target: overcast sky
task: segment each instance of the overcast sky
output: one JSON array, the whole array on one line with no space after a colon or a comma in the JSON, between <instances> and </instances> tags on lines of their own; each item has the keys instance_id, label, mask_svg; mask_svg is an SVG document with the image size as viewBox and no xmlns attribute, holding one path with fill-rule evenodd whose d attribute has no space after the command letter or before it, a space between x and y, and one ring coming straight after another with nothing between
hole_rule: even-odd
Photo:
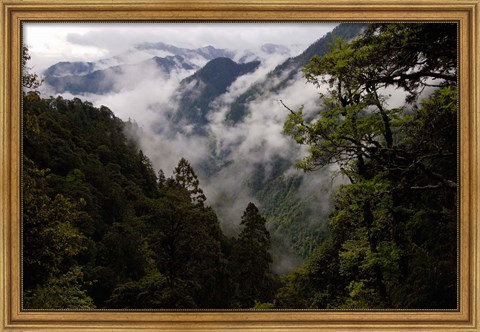
<instances>
[{"instance_id":1,"label":"overcast sky","mask_svg":"<svg viewBox=\"0 0 480 332\"><path fill-rule=\"evenodd\" d=\"M30 64L36 72L40 72L59 61L93 61L118 55L130 49L135 45L144 42L162 42L180 47L195 48L211 45L217 48L237 49L254 49L266 43L280 44L289 47L294 53L299 53L332 29L337 24L327 23L201 23L105 23L101 24L83 23L27 23L23 25L24 43L29 46L32 57Z\"/></svg>"}]
</instances>

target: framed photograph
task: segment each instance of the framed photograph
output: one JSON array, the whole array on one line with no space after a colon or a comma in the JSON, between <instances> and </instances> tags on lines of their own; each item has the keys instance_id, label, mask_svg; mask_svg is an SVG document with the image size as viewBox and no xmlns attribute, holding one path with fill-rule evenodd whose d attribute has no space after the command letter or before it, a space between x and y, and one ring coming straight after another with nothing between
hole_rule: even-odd
<instances>
[{"instance_id":1,"label":"framed photograph","mask_svg":"<svg viewBox=\"0 0 480 332\"><path fill-rule=\"evenodd\" d=\"M355 330L479 331L479 237L478 216L479 48L479 1L381 1L313 3L298 1L126 1L0 0L2 13L1 146L1 242L0 287L2 331L124 331L138 329L149 331L303 330Z\"/></svg>"}]
</instances>

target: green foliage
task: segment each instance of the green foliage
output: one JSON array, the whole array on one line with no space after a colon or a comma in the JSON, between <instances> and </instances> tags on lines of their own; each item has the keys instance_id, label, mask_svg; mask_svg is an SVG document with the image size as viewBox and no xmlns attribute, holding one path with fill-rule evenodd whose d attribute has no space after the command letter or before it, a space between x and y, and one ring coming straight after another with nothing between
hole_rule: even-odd
<instances>
[{"instance_id":1,"label":"green foliage","mask_svg":"<svg viewBox=\"0 0 480 332\"><path fill-rule=\"evenodd\" d=\"M167 282L165 277L157 271L149 274L137 281L132 281L119 285L113 292L108 302L109 308L128 309L141 309L164 308L170 304L170 295L167 289Z\"/></svg>"},{"instance_id":2,"label":"green foliage","mask_svg":"<svg viewBox=\"0 0 480 332\"><path fill-rule=\"evenodd\" d=\"M288 177L280 176L266 182L262 188L256 195L261 203L262 209L262 213L266 220L267 227L272 237L272 251L275 252L287 246L292 248L294 253L305 258L310 254L317 245L323 241L326 236L327 230L327 211L320 211L311 209L315 204L319 204L318 199L327 200L326 193L320 192L315 192L309 195L298 195L302 182L302 176L294 176Z\"/></svg>"},{"instance_id":3,"label":"green foliage","mask_svg":"<svg viewBox=\"0 0 480 332\"><path fill-rule=\"evenodd\" d=\"M86 290L82 289L83 279L83 274L80 267L76 266L63 275L49 278L46 284L38 287L32 291L27 291L24 297L24 307L31 309L94 309L95 307L92 299L86 294Z\"/></svg>"},{"instance_id":4,"label":"green foliage","mask_svg":"<svg viewBox=\"0 0 480 332\"><path fill-rule=\"evenodd\" d=\"M328 309L338 307L345 296L347 281L339 271L340 262L337 249L331 241L326 241L317 247L317 248L308 258L303 265L287 275L282 277L283 285L277 293L274 302L276 307L286 309L298 308L311 309Z\"/></svg>"},{"instance_id":5,"label":"green foliage","mask_svg":"<svg viewBox=\"0 0 480 332\"><path fill-rule=\"evenodd\" d=\"M275 307L273 303L266 302L266 303L259 302L255 302L255 305L253 309L265 310L274 309Z\"/></svg>"},{"instance_id":6,"label":"green foliage","mask_svg":"<svg viewBox=\"0 0 480 332\"><path fill-rule=\"evenodd\" d=\"M282 278L283 285L275 295L275 299L274 308L290 309L301 308L312 308L309 300L311 293L311 288L308 281L308 277L306 275L306 270L303 266L296 269Z\"/></svg>"},{"instance_id":7,"label":"green foliage","mask_svg":"<svg viewBox=\"0 0 480 332\"><path fill-rule=\"evenodd\" d=\"M456 34L454 24L444 24L441 29L431 24L370 24L363 36L351 42L335 39L330 53L322 57L315 56L303 70L308 82L320 86L328 86L327 93L321 96L321 109L315 117L305 118L303 108L291 114L285 124L283 131L298 143L309 146L309 154L297 165L308 172L332 164L339 165L340 173L351 181L339 188L334 199L335 208L329 218L330 240L309 258L303 267L284 279L284 285L277 295L275 305L284 308L290 305L297 305L301 307L364 309L389 308L454 308L456 304L456 190L457 107L456 76ZM407 94L406 104L401 108L388 108L388 96L381 95L386 87L402 88ZM427 86L436 88L430 96L417 103L417 97ZM433 45L431 39L444 42ZM301 296L306 297L301 302L296 299Z\"/></svg>"},{"instance_id":8,"label":"green foliage","mask_svg":"<svg viewBox=\"0 0 480 332\"><path fill-rule=\"evenodd\" d=\"M237 98L230 107L229 111L226 114L226 121L233 125L243 120L249 111L249 103L259 97L268 93L278 94L288 86L289 82L297 76L299 70L308 64L313 56L323 56L329 52L329 47L334 37L350 40L359 34L362 29L367 25L363 24L347 23L338 25L333 31L328 33L310 46L304 52L297 56L289 59L276 67L272 72L268 73L266 80L254 84Z\"/></svg>"},{"instance_id":9,"label":"green foliage","mask_svg":"<svg viewBox=\"0 0 480 332\"><path fill-rule=\"evenodd\" d=\"M24 161L24 184L23 211L24 223L23 227L24 277L24 283L27 287L34 288L45 283L50 278L61 275L73 265L71 259L86 250L85 242L86 238L75 226L79 216L79 205L58 193L53 199L44 194L44 183L48 170L39 170L33 162L25 156Z\"/></svg>"},{"instance_id":10,"label":"green foliage","mask_svg":"<svg viewBox=\"0 0 480 332\"><path fill-rule=\"evenodd\" d=\"M363 37L353 44L357 50L369 50L370 54L374 56L375 61L370 61L367 57L360 67L363 69L367 68L371 70L364 73L364 78L370 78L375 84L384 85L389 85L402 88L409 92L408 102L414 102L419 93L426 86L442 87L456 85L457 49L457 25L453 23L431 24L418 23L414 24L408 23L401 24L371 24L366 30Z\"/></svg>"},{"instance_id":11,"label":"green foliage","mask_svg":"<svg viewBox=\"0 0 480 332\"><path fill-rule=\"evenodd\" d=\"M42 80L40 80L36 74L30 72L31 68L28 67L27 64L31 57L29 53L28 48L27 46L23 46L22 51L21 63L22 69L22 87L27 90L34 91L42 84Z\"/></svg>"},{"instance_id":12,"label":"green foliage","mask_svg":"<svg viewBox=\"0 0 480 332\"><path fill-rule=\"evenodd\" d=\"M154 223L151 227L149 240L155 253L156 268L165 276L167 282L165 287L169 294L169 308L218 308L224 295L220 286L222 282L224 263L224 258L221 247L222 234L214 211L210 208L196 203L193 199L197 194L190 194L183 186L179 186L179 182L170 181L172 186L167 186L162 193L163 197L156 202ZM182 159L178 165L182 165L186 162Z\"/></svg>"},{"instance_id":13,"label":"green foliage","mask_svg":"<svg viewBox=\"0 0 480 332\"><path fill-rule=\"evenodd\" d=\"M272 262L272 258L269 251L271 242L270 235L265 226L266 221L260 214L259 210L253 203L249 203L242 217L241 222L242 229L233 247L232 262L232 271L237 290L235 299L239 308L254 308L256 299L262 302L267 302L273 297L277 281L273 274L270 271L270 266Z\"/></svg>"},{"instance_id":14,"label":"green foliage","mask_svg":"<svg viewBox=\"0 0 480 332\"><path fill-rule=\"evenodd\" d=\"M187 190L190 196L192 201L196 204L203 205L206 199L201 188L199 188L199 181L189 162L182 158L179 162L178 166L174 170L174 174L176 183Z\"/></svg>"},{"instance_id":15,"label":"green foliage","mask_svg":"<svg viewBox=\"0 0 480 332\"><path fill-rule=\"evenodd\" d=\"M51 277L65 272L69 266L82 266L85 280L85 288L97 307L102 307L117 283L125 282L130 278L140 278L147 272L151 255L144 241L144 226L139 218L142 214L141 207L150 198L158 196L156 177L149 162L132 142L128 141L124 133L124 124L105 108L96 109L89 103L76 99L70 101L59 98L42 99L38 94L30 93L24 97L24 234L24 288L26 292L31 291ZM37 174L36 168L49 168L48 176ZM35 179L30 180L29 174L36 175ZM52 248L47 250L46 245Z\"/></svg>"},{"instance_id":16,"label":"green foliage","mask_svg":"<svg viewBox=\"0 0 480 332\"><path fill-rule=\"evenodd\" d=\"M284 127L285 133L298 143L308 146L308 155L297 165L308 172L333 164L340 166L338 172L350 181L338 189L328 221L328 238L324 239L323 229L302 229L290 225L306 216L303 201L293 194L299 187L298 179L263 179L261 169L252 181L266 186L254 190L270 214L262 216L256 206L250 202L242 216L241 231L236 240L223 236L214 210L208 207L197 176L188 161L182 158L170 179L160 170L157 177L150 161L125 133L132 124L122 122L106 107L97 108L79 99L42 98L34 90L24 94L23 125L23 275L24 307L48 309L132 308L201 309L205 308L364 309L390 308L413 309L450 309L456 306L456 277L457 145L456 32L454 24L444 24L442 30L433 24L370 24L360 38L349 42L329 35L331 52L314 56L304 70L308 82L327 87L316 114L302 109L291 113ZM308 257L303 265L279 280L272 272L271 237L266 227L267 220L275 233L288 228L299 234L289 236L297 251ZM401 88L407 93L406 103L401 108L389 108L385 88ZM35 90L39 79L25 70L24 87ZM417 96L427 87L434 90L419 103ZM358 26L351 31L343 31L348 40ZM256 94L247 90L245 102ZM236 120L244 113L234 109ZM267 190L275 191L276 195L266 195ZM23 67L29 58L25 51Z\"/></svg>"},{"instance_id":17,"label":"green foliage","mask_svg":"<svg viewBox=\"0 0 480 332\"><path fill-rule=\"evenodd\" d=\"M59 98L42 99L36 92L24 95L24 190L23 241L24 305L26 309L45 308L85 309L89 308L178 309L243 307L234 298L241 295L235 291L234 272L237 267L232 258L232 241L223 235L214 210L205 204L206 199L195 173L188 161L182 158L169 179L160 169L157 177L149 160L126 134L126 127L134 125L120 121L105 107L96 108L89 102ZM254 294L248 306L252 307L255 302L271 299ZM256 248L256 254L266 256L269 247ZM268 264L264 273L271 273Z\"/></svg>"}]
</instances>

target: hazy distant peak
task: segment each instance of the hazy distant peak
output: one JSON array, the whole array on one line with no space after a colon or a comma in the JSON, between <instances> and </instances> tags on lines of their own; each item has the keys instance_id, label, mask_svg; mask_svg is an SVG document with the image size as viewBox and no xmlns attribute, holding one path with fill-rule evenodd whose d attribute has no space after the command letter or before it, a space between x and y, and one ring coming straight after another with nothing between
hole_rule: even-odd
<instances>
[{"instance_id":1,"label":"hazy distant peak","mask_svg":"<svg viewBox=\"0 0 480 332\"><path fill-rule=\"evenodd\" d=\"M288 54L290 53L290 49L287 47L283 45L274 44L270 43L269 43L262 45L261 48L262 51L268 54Z\"/></svg>"},{"instance_id":2,"label":"hazy distant peak","mask_svg":"<svg viewBox=\"0 0 480 332\"><path fill-rule=\"evenodd\" d=\"M162 42L147 42L139 44L138 44L134 46L135 49L140 50L162 50L169 51L173 53L177 53L181 52L182 49L175 46L166 44Z\"/></svg>"},{"instance_id":3,"label":"hazy distant peak","mask_svg":"<svg viewBox=\"0 0 480 332\"><path fill-rule=\"evenodd\" d=\"M215 52L217 49L211 45L207 45L209 46L202 47L197 49L197 51L210 52Z\"/></svg>"},{"instance_id":4,"label":"hazy distant peak","mask_svg":"<svg viewBox=\"0 0 480 332\"><path fill-rule=\"evenodd\" d=\"M135 49L140 50L149 50L162 51L167 52L173 55L177 55L187 57L191 57L195 55L203 57L207 60L211 60L220 57L225 57L232 58L235 56L235 52L225 49L218 49L210 45L203 47L194 49L182 48L161 42L146 42L135 46Z\"/></svg>"},{"instance_id":5,"label":"hazy distant peak","mask_svg":"<svg viewBox=\"0 0 480 332\"><path fill-rule=\"evenodd\" d=\"M87 75L95 70L95 64L91 62L86 62L76 61L74 62L60 62L51 66L45 70L44 74L47 76L60 77L70 75Z\"/></svg>"},{"instance_id":6,"label":"hazy distant peak","mask_svg":"<svg viewBox=\"0 0 480 332\"><path fill-rule=\"evenodd\" d=\"M169 72L176 68L180 68L188 70L192 70L198 68L198 67L191 63L182 56L176 55L175 56L171 56L163 57L155 56L151 59L147 61L152 61L166 72Z\"/></svg>"}]
</instances>

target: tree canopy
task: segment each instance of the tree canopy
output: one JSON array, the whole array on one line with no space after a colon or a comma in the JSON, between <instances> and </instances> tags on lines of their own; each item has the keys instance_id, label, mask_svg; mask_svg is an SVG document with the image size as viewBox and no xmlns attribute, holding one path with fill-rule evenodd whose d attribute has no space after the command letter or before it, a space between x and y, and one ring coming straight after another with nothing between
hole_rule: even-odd
<instances>
[{"instance_id":1,"label":"tree canopy","mask_svg":"<svg viewBox=\"0 0 480 332\"><path fill-rule=\"evenodd\" d=\"M223 233L214 210L206 204L206 199L194 170L188 161L182 158L169 179L160 169L158 178L149 160L126 134L126 126L134 125L120 121L107 107L97 108L78 99L66 100L60 97L44 99L32 91L24 96L24 175L23 248L24 300L25 308L57 309L116 308L160 308L171 309L218 308L252 308L256 301L272 300L263 294L249 293L250 302L235 301L245 290L236 287L235 274L242 262L233 257L233 244L236 240L227 238ZM255 252L255 255L269 257L270 242L266 241L259 247L251 243L244 243L243 250ZM263 273L270 273L270 264L265 264ZM269 239L268 231L262 223L265 238ZM257 209L256 217L262 220Z\"/></svg>"},{"instance_id":2,"label":"tree canopy","mask_svg":"<svg viewBox=\"0 0 480 332\"><path fill-rule=\"evenodd\" d=\"M291 110L284 126L284 133L307 148L306 156L296 165L307 173L330 166L343 181L334 194L327 230L312 230L310 236L319 238L320 245L305 251L306 260L300 267L280 278L272 270L272 242L264 212L252 203L248 204L239 220L239 234L228 238L223 232L214 209L210 206L193 166L182 157L170 176L155 168L128 132L136 123L122 121L108 108L75 98L70 100L59 97L44 98L36 90L41 82L27 69L28 49L23 52L24 79L23 110L23 301L25 309L241 309L257 308L306 309L455 309L457 304L457 29L456 24L400 23L368 24L360 36L352 40L333 39L330 52L323 56L314 56L303 70L307 83L316 85L321 91L317 109ZM270 205L284 204L277 208L285 218L300 219L299 178L292 177L258 190L260 196L283 186L283 194L271 197Z\"/></svg>"},{"instance_id":3,"label":"tree canopy","mask_svg":"<svg viewBox=\"0 0 480 332\"><path fill-rule=\"evenodd\" d=\"M310 171L330 165L337 165L340 173L350 182L341 186L334 197L335 209L331 214L329 222L330 238L308 261L305 266L290 276L277 298L280 308L295 302L290 297L308 296L301 305L305 307L372 308L456 308L456 202L457 184L456 157L457 149L456 24L443 24L441 29L433 24L370 24L361 37L351 41L336 39L329 54L322 57L314 57L304 70L307 81L327 91L321 95L319 112L292 111L283 129L298 143L308 146L308 155L297 164L299 168ZM389 107L392 93L405 96L405 103L398 107ZM333 279L328 274L338 275L338 279Z\"/></svg>"}]
</instances>

